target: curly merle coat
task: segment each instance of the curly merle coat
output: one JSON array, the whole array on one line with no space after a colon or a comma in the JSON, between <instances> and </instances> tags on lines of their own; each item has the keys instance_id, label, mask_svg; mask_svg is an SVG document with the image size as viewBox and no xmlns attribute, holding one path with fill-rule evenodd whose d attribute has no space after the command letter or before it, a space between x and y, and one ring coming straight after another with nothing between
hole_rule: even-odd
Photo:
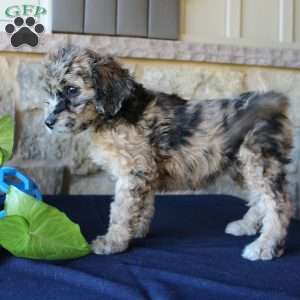
<instances>
[{"instance_id":1,"label":"curly merle coat","mask_svg":"<svg viewBox=\"0 0 300 300\"><path fill-rule=\"evenodd\" d=\"M45 123L53 132L74 134L89 129L91 133L91 158L116 178L115 198L111 205L110 220L107 234L96 238L92 244L94 252L98 254L109 254L124 251L132 238L146 237L154 211L154 195L156 191L164 191L203 188L224 174L230 174L237 184L242 185L249 191L249 210L242 219L228 224L225 230L229 235L253 235L260 231L260 236L243 250L243 257L252 260L267 260L282 255L288 227L293 211L293 207L287 193L287 187L285 166L289 161L289 156L292 145L292 132L290 123L287 117L288 99L282 94L270 91L264 94L249 92L232 99L227 99L200 101L187 101L177 96L148 90L134 80L113 58L99 55L91 50L69 47L49 56L45 68L45 84L49 97L47 101L48 112Z\"/></svg>"}]
</instances>

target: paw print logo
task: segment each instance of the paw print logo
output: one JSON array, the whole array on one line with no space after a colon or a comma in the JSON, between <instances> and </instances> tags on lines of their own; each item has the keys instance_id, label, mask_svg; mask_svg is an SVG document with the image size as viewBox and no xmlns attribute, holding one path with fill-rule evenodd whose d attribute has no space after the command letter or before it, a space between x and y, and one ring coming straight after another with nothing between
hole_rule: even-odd
<instances>
[{"instance_id":1,"label":"paw print logo","mask_svg":"<svg viewBox=\"0 0 300 300\"><path fill-rule=\"evenodd\" d=\"M11 34L11 42L12 46L17 47L22 46L20 45L26 44L32 47L33 47L37 46L39 41L39 36L37 35L43 33L45 29L43 25L38 23L39 24L36 24L36 20L32 17L28 17L25 21L22 17L16 17L14 20L14 24L7 24L5 28L5 31L9 34Z\"/></svg>"}]
</instances>

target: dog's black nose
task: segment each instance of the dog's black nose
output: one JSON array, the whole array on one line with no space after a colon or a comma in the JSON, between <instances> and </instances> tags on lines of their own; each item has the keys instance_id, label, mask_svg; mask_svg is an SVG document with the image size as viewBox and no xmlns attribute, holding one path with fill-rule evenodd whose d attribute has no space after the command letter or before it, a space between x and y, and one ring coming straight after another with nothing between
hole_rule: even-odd
<instances>
[{"instance_id":1,"label":"dog's black nose","mask_svg":"<svg viewBox=\"0 0 300 300\"><path fill-rule=\"evenodd\" d=\"M48 128L53 129L54 125L56 121L56 120L57 119L48 117L45 121L45 124Z\"/></svg>"},{"instance_id":2,"label":"dog's black nose","mask_svg":"<svg viewBox=\"0 0 300 300\"><path fill-rule=\"evenodd\" d=\"M53 129L54 123L56 123L51 120L47 120L46 119L45 124L48 128Z\"/></svg>"}]
</instances>

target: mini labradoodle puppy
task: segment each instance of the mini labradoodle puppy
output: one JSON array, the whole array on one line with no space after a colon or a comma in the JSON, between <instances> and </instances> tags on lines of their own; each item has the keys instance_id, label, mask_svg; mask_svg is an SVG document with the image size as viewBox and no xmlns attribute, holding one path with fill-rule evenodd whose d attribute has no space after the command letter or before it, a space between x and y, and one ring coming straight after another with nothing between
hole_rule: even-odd
<instances>
[{"instance_id":1,"label":"mini labradoodle puppy","mask_svg":"<svg viewBox=\"0 0 300 300\"><path fill-rule=\"evenodd\" d=\"M230 174L237 184L242 184L250 192L249 209L242 219L231 223L225 229L226 233L238 236L260 234L258 238L244 249L243 257L252 260L267 260L282 255L288 227L293 211L293 207L287 193L287 187L285 166L289 161L289 156L292 145L292 134L290 122L287 117L288 99L280 93L270 92L262 94L249 92L232 99L227 99L200 101L187 101L177 96L148 90L134 80L113 58L100 55L90 50L70 47L50 56L46 64L45 81L48 94L48 112L45 123L53 132L74 134L90 129L92 145L90 151L92 159L116 178L115 198L111 205L109 228L106 235L97 237L92 244L94 252L98 254L109 254L124 251L128 246L131 239L145 237L148 231L154 212L154 195L156 191L182 190L186 189L193 190L205 187L224 174Z\"/></svg>"}]
</instances>

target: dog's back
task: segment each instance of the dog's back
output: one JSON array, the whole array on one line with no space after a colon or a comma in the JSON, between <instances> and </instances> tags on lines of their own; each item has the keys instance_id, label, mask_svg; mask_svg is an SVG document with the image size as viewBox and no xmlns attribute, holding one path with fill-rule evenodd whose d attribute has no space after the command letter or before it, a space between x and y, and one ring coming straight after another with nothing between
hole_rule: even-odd
<instances>
[{"instance_id":1,"label":"dog's back","mask_svg":"<svg viewBox=\"0 0 300 300\"><path fill-rule=\"evenodd\" d=\"M238 156L241 146L247 146L258 151L267 157L272 156L284 163L288 163L292 140L291 126L287 117L288 99L282 94L274 92L263 93L265 94L249 92L241 95L234 99L209 100L205 101L186 101L172 95L158 94L154 103L145 114L146 119L153 116L153 122L150 129L149 138L151 144L157 150L157 155L161 158L160 165L161 174L160 183L162 189L184 188L197 189L207 185L228 169L238 164Z\"/></svg>"}]
</instances>

